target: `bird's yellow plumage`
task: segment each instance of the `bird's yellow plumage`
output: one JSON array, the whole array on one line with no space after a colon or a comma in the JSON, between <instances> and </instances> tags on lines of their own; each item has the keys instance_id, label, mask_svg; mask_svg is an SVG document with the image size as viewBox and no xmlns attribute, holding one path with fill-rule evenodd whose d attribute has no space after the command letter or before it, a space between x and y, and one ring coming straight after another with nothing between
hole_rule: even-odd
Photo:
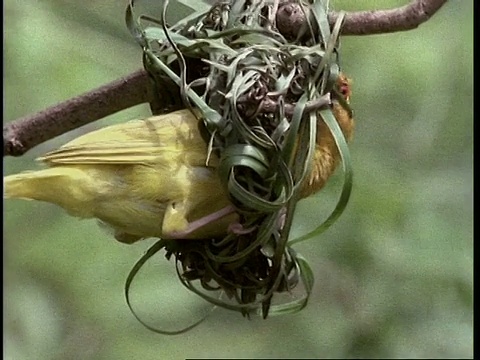
<instances>
[{"instance_id":1,"label":"bird's yellow plumage","mask_svg":"<svg viewBox=\"0 0 480 360\"><path fill-rule=\"evenodd\" d=\"M192 239L225 234L228 224L236 220L233 214L221 218L189 234L183 234L189 223L221 210L230 204L215 171L216 158L212 156L206 167L207 145L198 132L198 119L188 110L182 110L166 115L158 116L143 120L135 120L101 129L80 137L39 159L51 167L47 169L8 176L4 179L5 197L32 199L51 202L62 207L72 215L85 218L97 218L114 228L117 239L131 242L144 237L174 237L181 236Z\"/></svg>"},{"instance_id":2,"label":"bird's yellow plumage","mask_svg":"<svg viewBox=\"0 0 480 360\"><path fill-rule=\"evenodd\" d=\"M216 172L217 158L212 154L207 165L207 145L200 134L196 116L187 109L167 114L106 127L84 135L51 152L40 158L49 167L43 170L12 175L4 177L4 197L31 199L50 202L59 205L72 215L83 218L96 218L113 227L117 240L130 243L142 238L151 237L198 239L226 235L229 225L235 223L238 219ZM339 155L333 137L324 123L320 120L312 171L301 191L301 196L306 197L320 189L334 170L339 160ZM353 120L349 114L338 102L333 107L334 114L347 139L350 139L353 128ZM347 87L349 82L343 78Z\"/></svg>"}]
</instances>

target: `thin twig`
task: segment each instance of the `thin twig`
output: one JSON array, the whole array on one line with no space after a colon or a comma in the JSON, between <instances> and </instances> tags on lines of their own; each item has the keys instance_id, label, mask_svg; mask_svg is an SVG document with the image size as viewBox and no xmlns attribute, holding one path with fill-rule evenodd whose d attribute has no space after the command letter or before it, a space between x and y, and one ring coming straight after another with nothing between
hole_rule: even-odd
<instances>
[{"instance_id":1,"label":"thin twig","mask_svg":"<svg viewBox=\"0 0 480 360\"><path fill-rule=\"evenodd\" d=\"M148 74L143 70L138 70L132 74L96 89L29 116L16 120L5 125L3 129L4 147L4 156L20 156L35 146L64 133L127 108L143 103L147 103L155 100ZM363 11L346 13L341 35L367 35L410 30L415 28L427 20L445 4L447 0L416 0L405 6L389 10ZM284 24L292 23L297 24L299 17L279 8L284 14L277 13L277 20L284 16ZM330 23L334 24L338 14L332 11L329 16Z\"/></svg>"},{"instance_id":2,"label":"thin twig","mask_svg":"<svg viewBox=\"0 0 480 360\"><path fill-rule=\"evenodd\" d=\"M256 105L253 115L247 112L245 115L247 117L253 117L260 113L265 114L270 113L274 113L278 111L281 104L277 101L266 96L257 107ZM304 114L307 114L325 107L331 104L331 100L330 93L328 93L315 100L308 101L305 105L303 111ZM293 116L295 109L296 104L291 104L287 103L283 105L285 115L289 118ZM240 106L250 104L247 96L243 96L239 98L237 102Z\"/></svg>"}]
</instances>

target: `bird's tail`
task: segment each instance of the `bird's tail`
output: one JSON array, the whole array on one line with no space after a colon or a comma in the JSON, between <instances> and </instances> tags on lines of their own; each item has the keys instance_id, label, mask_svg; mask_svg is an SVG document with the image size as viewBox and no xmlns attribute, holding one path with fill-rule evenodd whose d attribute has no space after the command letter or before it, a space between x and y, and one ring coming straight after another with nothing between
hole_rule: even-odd
<instances>
[{"instance_id":1,"label":"bird's tail","mask_svg":"<svg viewBox=\"0 0 480 360\"><path fill-rule=\"evenodd\" d=\"M85 180L86 174L81 169L71 168L55 167L42 170L25 172L4 177L4 198L16 198L30 200L36 200L49 202L61 206L73 215L82 216L85 208L82 204L88 201L85 191Z\"/></svg>"}]
</instances>

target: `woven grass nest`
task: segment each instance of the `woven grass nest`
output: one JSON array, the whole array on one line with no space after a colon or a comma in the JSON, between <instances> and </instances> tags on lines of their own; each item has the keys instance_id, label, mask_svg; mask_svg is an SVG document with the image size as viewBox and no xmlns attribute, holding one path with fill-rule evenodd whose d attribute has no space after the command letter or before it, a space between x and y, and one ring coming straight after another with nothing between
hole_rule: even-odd
<instances>
[{"instance_id":1,"label":"woven grass nest","mask_svg":"<svg viewBox=\"0 0 480 360\"><path fill-rule=\"evenodd\" d=\"M213 304L241 312L245 317L255 311L264 317L298 311L305 307L313 285L313 273L306 260L294 251L292 245L322 232L339 216L347 202L351 184L347 149L341 132L331 129L338 140L345 176L344 187L337 206L327 220L314 231L293 241L288 237L300 185L308 169L315 143L317 115L326 120L331 118L330 99L336 95L335 85L341 72L338 63L339 34L343 17L341 13L332 29L328 21L328 0L300 0L233 0L219 2L208 11L195 13L171 26L164 21L168 1L164 2L163 15L159 20L147 15L133 16L137 6L132 0L127 9L127 26L143 49L145 68L155 81L160 99L169 96L169 102L158 111L168 111L188 107L197 107L203 115L202 132L211 152L220 157L219 174L241 219L237 229L223 238L200 241L159 240L137 263L127 279L126 294L136 273L147 260L161 249L165 249L167 258L175 257L179 278L184 285ZM275 294L289 291L303 283L304 296L282 304L273 304L272 299Z\"/></svg>"}]
</instances>

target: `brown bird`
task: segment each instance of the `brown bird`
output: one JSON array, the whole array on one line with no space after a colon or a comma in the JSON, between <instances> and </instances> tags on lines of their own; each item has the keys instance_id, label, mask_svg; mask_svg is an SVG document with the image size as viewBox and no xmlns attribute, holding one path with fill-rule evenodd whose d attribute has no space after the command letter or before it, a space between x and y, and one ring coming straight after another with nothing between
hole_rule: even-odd
<instances>
[{"instance_id":1,"label":"brown bird","mask_svg":"<svg viewBox=\"0 0 480 360\"><path fill-rule=\"evenodd\" d=\"M207 166L207 145L200 134L197 117L186 109L167 114L105 127L82 136L38 159L48 165L47 169L11 175L4 178L4 197L40 200L59 205L72 215L82 218L96 218L114 229L116 239L123 242L132 243L143 238L158 237L169 239L203 239L226 235L230 225L238 222L238 217L216 172L218 160L212 153ZM311 172L301 189L301 197L307 197L321 190L341 159L331 132L323 121L319 119L316 145ZM333 101L333 113L348 142L352 138L354 122L350 112L337 101ZM350 80L342 75L337 85L347 101L350 97Z\"/></svg>"}]
</instances>

